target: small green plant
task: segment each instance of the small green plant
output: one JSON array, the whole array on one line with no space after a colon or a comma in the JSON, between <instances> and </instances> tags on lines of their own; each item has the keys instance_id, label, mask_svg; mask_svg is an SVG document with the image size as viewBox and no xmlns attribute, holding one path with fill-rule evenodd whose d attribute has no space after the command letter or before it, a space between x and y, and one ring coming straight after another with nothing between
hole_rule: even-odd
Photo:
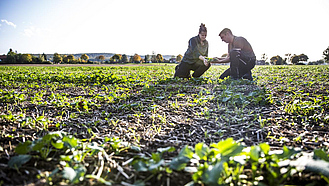
<instances>
[{"instance_id":1,"label":"small green plant","mask_svg":"<svg viewBox=\"0 0 329 186\"><path fill-rule=\"evenodd\" d=\"M142 181L145 182L146 182L154 176L161 174L162 171L166 171L167 173L171 173L171 171L168 167L167 163L165 161L162 157L164 152L172 152L176 149L173 147L169 147L165 148L158 148L156 153L152 153L151 157L141 156L135 157L131 164L136 171L139 172L150 172L152 173L151 176L144 180Z\"/></svg>"}]
</instances>

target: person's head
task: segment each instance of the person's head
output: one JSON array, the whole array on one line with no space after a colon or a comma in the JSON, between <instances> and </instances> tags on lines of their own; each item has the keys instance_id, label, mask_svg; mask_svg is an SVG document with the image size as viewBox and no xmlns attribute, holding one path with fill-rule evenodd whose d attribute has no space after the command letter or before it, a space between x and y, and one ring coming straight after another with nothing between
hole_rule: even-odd
<instances>
[{"instance_id":1,"label":"person's head","mask_svg":"<svg viewBox=\"0 0 329 186\"><path fill-rule=\"evenodd\" d=\"M206 40L207 34L207 27L206 29L205 24L201 23L199 30L199 36L201 40L202 41Z\"/></svg>"},{"instance_id":2,"label":"person's head","mask_svg":"<svg viewBox=\"0 0 329 186\"><path fill-rule=\"evenodd\" d=\"M228 28L224 28L219 34L220 37L222 41L227 42L225 43L229 43L233 42L233 39L234 37L231 30Z\"/></svg>"}]
</instances>

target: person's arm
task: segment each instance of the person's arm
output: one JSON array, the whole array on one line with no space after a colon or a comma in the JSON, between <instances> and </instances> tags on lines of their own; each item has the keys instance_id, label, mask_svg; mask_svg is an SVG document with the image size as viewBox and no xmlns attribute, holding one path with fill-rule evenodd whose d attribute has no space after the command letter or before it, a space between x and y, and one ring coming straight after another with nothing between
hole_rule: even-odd
<instances>
[{"instance_id":1,"label":"person's arm","mask_svg":"<svg viewBox=\"0 0 329 186\"><path fill-rule=\"evenodd\" d=\"M208 66L209 64L208 60L205 58L208 57L208 53L209 45L207 41L208 48L207 46L207 48L205 56L204 56L200 54L199 55L199 59L202 60L205 66Z\"/></svg>"},{"instance_id":2,"label":"person's arm","mask_svg":"<svg viewBox=\"0 0 329 186\"><path fill-rule=\"evenodd\" d=\"M191 55L192 60L193 59L195 59L199 58L200 60L204 60L200 58L202 56L197 49L197 38L195 37L191 39L190 38L189 45L189 51Z\"/></svg>"},{"instance_id":3,"label":"person's arm","mask_svg":"<svg viewBox=\"0 0 329 186\"><path fill-rule=\"evenodd\" d=\"M214 60L210 62L212 63L229 63L230 61L230 59L228 55L227 57L223 58L214 57L213 59Z\"/></svg>"}]
</instances>

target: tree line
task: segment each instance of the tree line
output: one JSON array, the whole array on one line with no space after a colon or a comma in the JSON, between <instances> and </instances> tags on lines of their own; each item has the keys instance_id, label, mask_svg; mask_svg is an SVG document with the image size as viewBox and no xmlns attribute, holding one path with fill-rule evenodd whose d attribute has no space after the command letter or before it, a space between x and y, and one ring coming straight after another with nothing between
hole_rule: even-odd
<instances>
[{"instance_id":1,"label":"tree line","mask_svg":"<svg viewBox=\"0 0 329 186\"><path fill-rule=\"evenodd\" d=\"M107 58L103 55L97 55L94 59L90 59L87 54L83 54L82 53L80 57L76 57L72 54L67 55L65 54L54 53L52 57L48 58L46 54L41 54L37 56L30 54L22 54L14 52L11 48L7 54L5 59L0 62L4 63L13 64L18 63L22 63L29 64L27 63L44 64L79 64L102 63L108 63L112 64L117 63L146 63L144 62L151 63L157 63L180 62L183 57L180 53L177 57L173 55L169 60L162 58L164 57L160 54L145 55L143 58L140 55L136 54L129 56L125 54L115 54L109 58Z\"/></svg>"},{"instance_id":2,"label":"tree line","mask_svg":"<svg viewBox=\"0 0 329 186\"><path fill-rule=\"evenodd\" d=\"M270 60L269 64L274 65L281 65L292 64L296 65L301 64L305 64L305 62L309 59L307 55L303 54L298 55L289 53L287 53L283 59L279 54L270 58ZM329 62L329 45L328 48L323 51L323 54L324 58L316 61L309 62L308 64L311 65L318 65L322 64L327 63ZM264 52L261 57L261 61L267 61L268 59L267 55Z\"/></svg>"},{"instance_id":3,"label":"tree line","mask_svg":"<svg viewBox=\"0 0 329 186\"><path fill-rule=\"evenodd\" d=\"M54 53L53 58L47 58L47 55L43 53L37 56L30 54L22 54L15 52L11 49L10 49L5 59L2 60L1 63L7 63L11 64L20 63L50 64L62 64L60 63L69 64L76 64L101 63L107 63L111 64L118 63L158 63L179 62L182 60L183 56L180 54L176 56L173 55L169 60L164 59L162 55L153 53L152 55L147 54L142 58L140 55L136 54L129 56L125 54L115 54L107 60L104 55L98 55L95 60L91 60L87 54L81 54L81 56L77 58L70 54L69 55L63 54ZM268 58L266 54L264 53L259 61L263 62L265 64L277 65L294 64L296 65L300 64L304 64L309 59L307 55L303 54L298 55L294 54L287 53L284 58L278 55L271 57L269 63L267 62ZM329 45L328 48L323 51L324 58L320 60L308 63L308 64L315 65L321 64L329 62Z\"/></svg>"},{"instance_id":4,"label":"tree line","mask_svg":"<svg viewBox=\"0 0 329 186\"><path fill-rule=\"evenodd\" d=\"M39 56L37 57L33 55L29 54L22 54L18 53L18 54L11 49L10 49L6 56L7 57L0 62L5 63L11 64L20 63L29 63L46 64L51 64L51 62L47 60L47 55L43 53L44 54L39 54Z\"/></svg>"}]
</instances>

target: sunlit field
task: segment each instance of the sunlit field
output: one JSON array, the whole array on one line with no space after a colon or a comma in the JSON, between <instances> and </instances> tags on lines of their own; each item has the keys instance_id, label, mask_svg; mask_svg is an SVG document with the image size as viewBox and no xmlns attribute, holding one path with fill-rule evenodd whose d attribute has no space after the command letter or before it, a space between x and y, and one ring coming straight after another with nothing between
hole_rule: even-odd
<instances>
[{"instance_id":1,"label":"sunlit field","mask_svg":"<svg viewBox=\"0 0 329 186\"><path fill-rule=\"evenodd\" d=\"M328 134L329 112L329 66L256 66L253 70L254 81L245 80L217 79L229 66L212 66L201 78L189 79L173 79L175 65L139 65L90 67L86 66L0 66L0 127L1 131L0 184L9 185L32 183L54 185L167 185L238 185L323 184L329 184L329 138Z\"/></svg>"}]
</instances>

